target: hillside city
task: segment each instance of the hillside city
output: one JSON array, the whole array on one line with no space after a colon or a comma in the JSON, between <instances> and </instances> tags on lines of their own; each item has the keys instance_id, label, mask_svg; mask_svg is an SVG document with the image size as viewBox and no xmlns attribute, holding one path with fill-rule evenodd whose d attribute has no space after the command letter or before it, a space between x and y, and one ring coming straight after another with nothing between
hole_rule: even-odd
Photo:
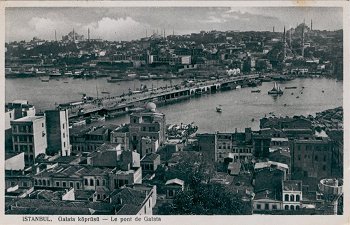
<instances>
[{"instance_id":1,"label":"hillside city","mask_svg":"<svg viewBox=\"0 0 350 225\"><path fill-rule=\"evenodd\" d=\"M261 214L284 215L338 215L343 213L343 108L339 107L319 112L314 115L277 117L273 115L261 115L258 131L248 127L244 131L226 132L197 133L198 127L194 124L167 124L167 116L157 106L219 91L229 90L248 86L255 87L264 82L310 77L325 77L339 80L343 79L343 32L313 30L311 21L310 27L303 23L294 28L280 32L270 31L264 32L214 31L194 33L187 35L166 35L164 30L134 41L107 41L92 38L88 29L87 38L73 31L58 40L56 32L53 42L35 38L28 42L24 41L6 43L5 74L7 79L20 79L24 77L39 77L43 83L53 78L70 77L78 79L88 79L108 77L108 83L137 79L183 79L188 81L168 91L168 87L157 90L145 88L142 92L151 96L146 98L134 97L140 92L130 91L128 99L111 98L117 106L109 106L101 99L84 96L81 101L61 104L53 109L40 111L31 103L31 99L8 101L5 107L5 214L65 215L149 215L151 220L158 220L151 215L244 215ZM129 123L119 124L103 120L93 121L102 115L117 115L129 113ZM272 95L282 95L283 91L274 86ZM221 108L216 107L217 113L221 113ZM127 98L125 94L119 98Z\"/></svg>"}]
</instances>

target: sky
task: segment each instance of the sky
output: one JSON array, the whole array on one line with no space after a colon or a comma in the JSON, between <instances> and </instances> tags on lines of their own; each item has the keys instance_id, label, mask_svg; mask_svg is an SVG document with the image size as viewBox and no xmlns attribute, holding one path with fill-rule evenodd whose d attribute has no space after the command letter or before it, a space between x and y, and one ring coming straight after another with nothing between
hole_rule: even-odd
<instances>
[{"instance_id":1,"label":"sky","mask_svg":"<svg viewBox=\"0 0 350 225\"><path fill-rule=\"evenodd\" d=\"M343 23L342 12L342 8L330 7L251 7L233 7L138 7L134 8L130 7L124 8L119 7L105 8L79 8L75 7L65 8L38 8L6 8L5 13L5 34L6 42L25 40L27 41L35 37L47 40L54 40L56 31L58 40L72 30L87 37L87 30L90 29L90 38L101 38L107 40L115 41L139 39L146 36L146 29L148 36L158 31L159 35L165 28L166 35L173 34L187 34L195 32L215 30L224 31L230 30L251 31L272 31L273 25L276 31L282 32L285 25L287 29L294 27L305 19L306 24L310 24L311 18L313 21L313 28L323 30L333 30L342 29Z\"/></svg>"}]
</instances>

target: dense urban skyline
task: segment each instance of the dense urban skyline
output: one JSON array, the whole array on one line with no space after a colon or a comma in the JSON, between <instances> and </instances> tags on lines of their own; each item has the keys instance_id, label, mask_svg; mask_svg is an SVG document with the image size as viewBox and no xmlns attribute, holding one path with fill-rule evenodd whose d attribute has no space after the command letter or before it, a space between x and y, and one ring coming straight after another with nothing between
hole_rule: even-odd
<instances>
[{"instance_id":1,"label":"dense urban skyline","mask_svg":"<svg viewBox=\"0 0 350 225\"><path fill-rule=\"evenodd\" d=\"M158 8L154 7L138 8L129 8L10 8L6 9L6 42L13 41L30 40L35 36L42 39L54 40L55 36L55 29L59 39L74 28L77 33L87 36L87 31L89 28L91 38L101 38L107 40L131 40L140 38L146 36L146 29L148 36L155 33L163 34L165 28L166 35L173 34L186 34L203 30L209 30L272 31L273 26L278 33L283 31L283 26L290 27L294 27L305 19L305 23L309 24L313 20L314 29L327 30L336 30L342 28L342 8L330 7L325 8L319 7L309 7L305 8L289 7L284 8L268 7L263 8L259 7L244 8L240 7L231 8L227 7L212 7L208 8L192 7L184 7L178 8L174 7Z\"/></svg>"}]
</instances>

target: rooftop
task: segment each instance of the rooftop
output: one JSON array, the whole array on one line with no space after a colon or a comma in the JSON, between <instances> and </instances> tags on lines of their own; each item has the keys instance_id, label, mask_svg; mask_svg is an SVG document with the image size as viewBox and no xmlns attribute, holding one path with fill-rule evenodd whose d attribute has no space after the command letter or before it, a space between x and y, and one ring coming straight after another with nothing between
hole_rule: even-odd
<instances>
[{"instance_id":1,"label":"rooftop","mask_svg":"<svg viewBox=\"0 0 350 225\"><path fill-rule=\"evenodd\" d=\"M151 162L152 162L158 158L160 158L160 155L155 153L149 153L145 155L141 160L141 161L146 162L144 161Z\"/></svg>"},{"instance_id":2,"label":"rooftop","mask_svg":"<svg viewBox=\"0 0 350 225\"><path fill-rule=\"evenodd\" d=\"M286 191L302 191L302 181L300 180L286 180L288 181L284 181L283 186L283 190Z\"/></svg>"},{"instance_id":3,"label":"rooftop","mask_svg":"<svg viewBox=\"0 0 350 225\"><path fill-rule=\"evenodd\" d=\"M12 122L33 122L37 120L43 120L46 118L43 116L25 116L27 117L23 117L15 120Z\"/></svg>"},{"instance_id":4,"label":"rooftop","mask_svg":"<svg viewBox=\"0 0 350 225\"><path fill-rule=\"evenodd\" d=\"M174 184L182 186L184 185L184 181L180 179L176 178L174 179L168 180L165 184L165 185L169 185Z\"/></svg>"}]
</instances>

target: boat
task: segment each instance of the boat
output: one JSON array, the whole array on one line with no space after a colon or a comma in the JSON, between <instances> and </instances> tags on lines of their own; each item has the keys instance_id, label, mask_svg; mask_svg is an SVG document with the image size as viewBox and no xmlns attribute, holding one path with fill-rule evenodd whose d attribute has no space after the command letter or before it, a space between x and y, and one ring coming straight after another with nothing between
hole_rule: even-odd
<instances>
[{"instance_id":1,"label":"boat","mask_svg":"<svg viewBox=\"0 0 350 225\"><path fill-rule=\"evenodd\" d=\"M60 71L58 70L54 70L50 72L49 75L52 76L61 76L62 75Z\"/></svg>"},{"instance_id":2,"label":"boat","mask_svg":"<svg viewBox=\"0 0 350 225\"><path fill-rule=\"evenodd\" d=\"M216 107L216 111L220 113L222 112L222 108L220 104L219 106Z\"/></svg>"},{"instance_id":3,"label":"boat","mask_svg":"<svg viewBox=\"0 0 350 225\"><path fill-rule=\"evenodd\" d=\"M294 95L293 91L291 94L292 95Z\"/></svg>"},{"instance_id":4,"label":"boat","mask_svg":"<svg viewBox=\"0 0 350 225\"><path fill-rule=\"evenodd\" d=\"M299 96L295 97L298 98L299 98Z\"/></svg>"},{"instance_id":5,"label":"boat","mask_svg":"<svg viewBox=\"0 0 350 225\"><path fill-rule=\"evenodd\" d=\"M251 90L251 93L260 93L262 91L259 89L257 90Z\"/></svg>"},{"instance_id":6,"label":"boat","mask_svg":"<svg viewBox=\"0 0 350 225\"><path fill-rule=\"evenodd\" d=\"M273 88L269 91L268 92L269 95L282 95L283 93L283 92L278 84L275 82Z\"/></svg>"},{"instance_id":7,"label":"boat","mask_svg":"<svg viewBox=\"0 0 350 225\"><path fill-rule=\"evenodd\" d=\"M285 87L285 89L297 89L297 87L295 86L289 86Z\"/></svg>"},{"instance_id":8,"label":"boat","mask_svg":"<svg viewBox=\"0 0 350 225\"><path fill-rule=\"evenodd\" d=\"M48 77L43 77L42 79L41 77L41 82L49 82L50 78Z\"/></svg>"}]
</instances>

